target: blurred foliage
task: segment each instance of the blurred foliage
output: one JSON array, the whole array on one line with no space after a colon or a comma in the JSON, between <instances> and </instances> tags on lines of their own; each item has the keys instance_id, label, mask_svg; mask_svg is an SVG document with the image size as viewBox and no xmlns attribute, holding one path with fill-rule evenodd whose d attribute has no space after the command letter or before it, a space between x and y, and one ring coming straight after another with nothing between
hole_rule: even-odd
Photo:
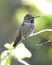
<instances>
[{"instance_id":1,"label":"blurred foliage","mask_svg":"<svg viewBox=\"0 0 52 65\"><path fill-rule=\"evenodd\" d=\"M23 59L26 58L31 58L32 54L31 53L25 46L23 43L20 43L14 50L13 46L14 42L12 44L11 42L11 46L9 43L6 43L4 46L9 50L5 50L1 55L1 59L0 62L1 60L1 65L10 65L11 61L12 56L13 57L17 59L20 63L24 64ZM20 58L21 61L19 61ZM28 64L26 61L25 62Z\"/></svg>"},{"instance_id":2,"label":"blurred foliage","mask_svg":"<svg viewBox=\"0 0 52 65\"><path fill-rule=\"evenodd\" d=\"M0 54L5 52L6 53L5 51L6 47L4 49L4 44L7 43L15 42L14 41L16 36L16 32L18 28L19 28L23 21L25 15L28 13L32 14L34 16L40 15L40 18L35 19L34 22L34 32L35 32L45 29L52 29L52 14L49 14L49 15L46 13L44 13L40 10L39 9L37 6L36 4L35 6L35 1L39 2L37 1L39 0L0 0ZM36 44L39 44L51 39L52 41L52 32L45 32L43 33L42 33L36 36L34 36L23 41L23 42L25 45L29 50L32 54L32 57L28 59L27 58L23 59L25 60L31 65L52 65L52 43L47 43L49 44L44 45L37 50L36 49ZM11 64L12 65L18 64L19 65L23 65L15 60L15 59L11 59L11 57L6 60L6 64L4 65L6 65L10 64L10 61L11 63ZM8 49L7 47L8 51L12 49L12 46L11 45L7 45ZM46 0L49 4L52 3L52 1L50 0ZM47 7L48 11L49 9L49 7ZM12 60L14 60L12 62L11 61ZM47 12L50 13L49 11Z\"/></svg>"}]
</instances>

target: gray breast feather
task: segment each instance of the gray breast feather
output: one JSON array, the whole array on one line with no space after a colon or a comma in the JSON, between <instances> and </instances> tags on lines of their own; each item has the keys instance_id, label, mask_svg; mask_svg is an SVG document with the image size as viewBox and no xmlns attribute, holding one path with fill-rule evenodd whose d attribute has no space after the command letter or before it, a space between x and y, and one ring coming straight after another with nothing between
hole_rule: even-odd
<instances>
[{"instance_id":1,"label":"gray breast feather","mask_svg":"<svg viewBox=\"0 0 52 65\"><path fill-rule=\"evenodd\" d=\"M22 27L21 28L21 35L22 37L26 37L30 35L33 30L34 26L35 25L32 25L28 24L30 25L25 25Z\"/></svg>"}]
</instances>

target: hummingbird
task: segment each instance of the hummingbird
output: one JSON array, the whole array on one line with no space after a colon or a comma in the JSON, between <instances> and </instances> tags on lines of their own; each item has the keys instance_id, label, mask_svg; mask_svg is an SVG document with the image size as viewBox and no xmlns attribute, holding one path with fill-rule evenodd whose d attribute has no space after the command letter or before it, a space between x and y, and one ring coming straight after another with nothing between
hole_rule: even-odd
<instances>
[{"instance_id":1,"label":"hummingbird","mask_svg":"<svg viewBox=\"0 0 52 65\"><path fill-rule=\"evenodd\" d=\"M31 14L26 14L26 16L25 16L22 24L19 28L17 32L16 38L14 43L13 46L14 47L22 40L26 39L26 37L27 39L29 35L33 32L34 28L34 18L40 17L38 16L33 17Z\"/></svg>"}]
</instances>

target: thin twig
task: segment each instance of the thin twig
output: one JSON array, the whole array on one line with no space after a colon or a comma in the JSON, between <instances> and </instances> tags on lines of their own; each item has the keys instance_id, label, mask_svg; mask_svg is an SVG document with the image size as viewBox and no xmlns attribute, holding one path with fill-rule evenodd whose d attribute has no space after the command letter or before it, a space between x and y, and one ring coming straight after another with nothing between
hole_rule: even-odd
<instances>
[{"instance_id":1,"label":"thin twig","mask_svg":"<svg viewBox=\"0 0 52 65\"><path fill-rule=\"evenodd\" d=\"M38 49L45 44L52 42L52 40L48 40L48 41L38 44L36 44L36 49Z\"/></svg>"},{"instance_id":2,"label":"thin twig","mask_svg":"<svg viewBox=\"0 0 52 65\"><path fill-rule=\"evenodd\" d=\"M18 60L18 61L25 65L30 65L30 64L23 60L19 59Z\"/></svg>"},{"instance_id":3,"label":"thin twig","mask_svg":"<svg viewBox=\"0 0 52 65\"><path fill-rule=\"evenodd\" d=\"M52 29L45 29L43 30L42 30L33 34L32 34L28 37L31 37L39 34L44 32L48 31L52 32Z\"/></svg>"}]
</instances>

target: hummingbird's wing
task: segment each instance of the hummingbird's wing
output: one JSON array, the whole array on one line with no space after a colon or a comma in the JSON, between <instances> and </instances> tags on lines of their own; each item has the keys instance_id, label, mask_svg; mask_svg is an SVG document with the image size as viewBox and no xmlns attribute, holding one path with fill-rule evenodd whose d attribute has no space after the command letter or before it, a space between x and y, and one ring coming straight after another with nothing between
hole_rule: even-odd
<instances>
[{"instance_id":1,"label":"hummingbird's wing","mask_svg":"<svg viewBox=\"0 0 52 65\"><path fill-rule=\"evenodd\" d=\"M19 28L16 34L16 38L14 43L13 46L14 48L21 40L21 29L24 25L24 23L22 23L22 24Z\"/></svg>"},{"instance_id":2,"label":"hummingbird's wing","mask_svg":"<svg viewBox=\"0 0 52 65\"><path fill-rule=\"evenodd\" d=\"M16 38L14 43L13 46L14 47L18 44L21 39L21 32L20 27L17 32Z\"/></svg>"}]
</instances>

